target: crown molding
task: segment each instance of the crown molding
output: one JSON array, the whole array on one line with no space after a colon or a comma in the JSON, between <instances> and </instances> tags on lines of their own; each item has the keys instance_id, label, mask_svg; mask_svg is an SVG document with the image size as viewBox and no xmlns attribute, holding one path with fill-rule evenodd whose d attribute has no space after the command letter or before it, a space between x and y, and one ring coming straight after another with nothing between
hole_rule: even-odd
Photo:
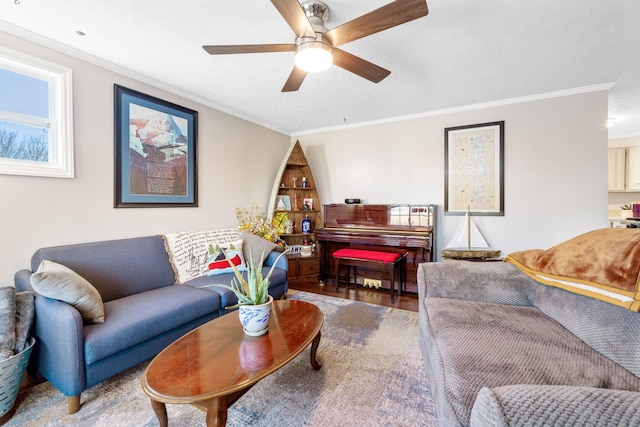
<instances>
[{"instance_id":1,"label":"crown molding","mask_svg":"<svg viewBox=\"0 0 640 427\"><path fill-rule=\"evenodd\" d=\"M595 85L580 87L557 91L507 99L455 107L408 115L388 118L372 121L356 123L296 132L292 134L292 138L305 135L357 128L362 127L417 119L470 111L503 106L568 96L599 91L608 91L613 87L615 83L604 83Z\"/></svg>"}]
</instances>

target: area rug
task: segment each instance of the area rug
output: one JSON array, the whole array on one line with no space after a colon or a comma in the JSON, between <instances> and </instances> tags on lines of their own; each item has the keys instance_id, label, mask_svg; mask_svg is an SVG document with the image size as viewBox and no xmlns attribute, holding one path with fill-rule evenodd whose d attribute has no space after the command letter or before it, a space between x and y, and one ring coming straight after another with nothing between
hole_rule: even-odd
<instances>
[{"instance_id":1,"label":"area rug","mask_svg":"<svg viewBox=\"0 0 640 427\"><path fill-rule=\"evenodd\" d=\"M317 355L323 366L319 371L313 370L309 362L309 349L278 371L258 383L229 409L227 425L231 427L264 426L433 426L438 424L418 343L418 313L299 291L291 293L288 298L311 302L319 307L325 316L321 340ZM83 392L80 411L72 415L67 414L66 398L46 381L21 393L15 415L5 425L10 427L75 426L159 426L158 421L140 385L140 378L147 361ZM205 413L189 405L167 405L169 426L205 426Z\"/></svg>"}]
</instances>

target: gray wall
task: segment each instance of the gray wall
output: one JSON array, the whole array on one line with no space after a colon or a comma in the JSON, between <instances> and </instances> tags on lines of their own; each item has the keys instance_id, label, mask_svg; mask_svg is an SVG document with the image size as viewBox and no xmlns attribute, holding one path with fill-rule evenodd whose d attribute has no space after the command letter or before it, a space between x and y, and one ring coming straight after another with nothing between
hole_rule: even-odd
<instances>
[{"instance_id":1,"label":"gray wall","mask_svg":"<svg viewBox=\"0 0 640 427\"><path fill-rule=\"evenodd\" d=\"M235 207L250 207L254 202L266 208L276 172L290 145L290 137L259 126L55 51L0 32L0 44L69 67L73 70L75 163L76 179L69 179L0 175L0 285L12 284L14 271L30 266L30 257L38 247L198 229L237 226ZM198 155L199 208L159 208L117 209L113 208L114 188L113 83L128 87L192 109L199 112Z\"/></svg>"},{"instance_id":2,"label":"gray wall","mask_svg":"<svg viewBox=\"0 0 640 427\"><path fill-rule=\"evenodd\" d=\"M584 93L468 110L333 130L312 132L296 135L293 139L299 139L312 166L323 203L340 203L346 198L360 198L369 203L433 203L439 205L437 248L444 247L462 220L461 216L444 216L444 128L505 120L505 217L474 217L475 221L489 244L507 254L513 251L534 248L546 248L583 232L607 226L607 91L600 90Z\"/></svg>"}]
</instances>

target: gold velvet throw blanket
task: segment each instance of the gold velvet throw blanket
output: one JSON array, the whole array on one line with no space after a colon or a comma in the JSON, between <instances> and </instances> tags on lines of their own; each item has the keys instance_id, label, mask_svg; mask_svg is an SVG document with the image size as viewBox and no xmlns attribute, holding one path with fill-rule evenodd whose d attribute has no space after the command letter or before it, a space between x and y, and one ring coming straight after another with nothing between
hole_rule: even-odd
<instances>
[{"instance_id":1,"label":"gold velvet throw blanket","mask_svg":"<svg viewBox=\"0 0 640 427\"><path fill-rule=\"evenodd\" d=\"M640 229L607 228L592 231L578 236L545 250L537 249L515 252L508 255L504 261L514 264L526 274L538 282L608 302L636 312L640 311L640 287L639 283L640 263Z\"/></svg>"}]
</instances>

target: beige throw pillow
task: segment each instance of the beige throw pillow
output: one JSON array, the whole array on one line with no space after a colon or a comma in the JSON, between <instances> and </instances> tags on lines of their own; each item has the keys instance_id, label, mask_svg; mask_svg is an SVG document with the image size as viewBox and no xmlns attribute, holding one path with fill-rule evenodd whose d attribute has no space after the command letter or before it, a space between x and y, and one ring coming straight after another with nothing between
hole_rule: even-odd
<instances>
[{"instance_id":1,"label":"beige throw pillow","mask_svg":"<svg viewBox=\"0 0 640 427\"><path fill-rule=\"evenodd\" d=\"M241 234L242 239L244 243L243 248L245 260L249 263L251 259L256 267L258 265L262 257L267 258L271 251L273 251L277 246L276 244L267 240L248 231L244 230Z\"/></svg>"},{"instance_id":2,"label":"beige throw pillow","mask_svg":"<svg viewBox=\"0 0 640 427\"><path fill-rule=\"evenodd\" d=\"M81 314L85 323L104 323L104 308L101 296L95 287L94 287L85 279L66 266L47 260L43 260L40 264L36 272L31 275L31 283L35 291L44 296L65 302L75 307Z\"/></svg>"}]
</instances>

